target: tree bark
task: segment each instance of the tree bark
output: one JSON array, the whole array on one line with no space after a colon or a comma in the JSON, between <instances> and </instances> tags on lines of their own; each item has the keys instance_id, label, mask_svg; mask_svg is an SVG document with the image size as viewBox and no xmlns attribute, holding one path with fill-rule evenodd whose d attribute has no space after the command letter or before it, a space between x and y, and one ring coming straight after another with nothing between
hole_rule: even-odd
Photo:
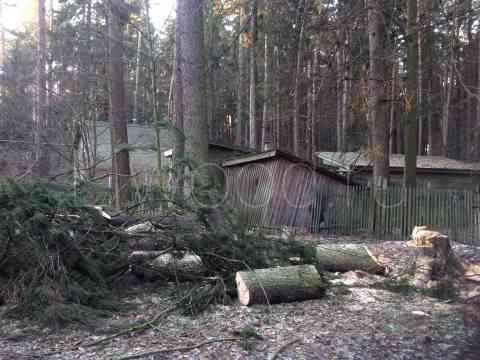
<instances>
[{"instance_id":1,"label":"tree bark","mask_svg":"<svg viewBox=\"0 0 480 360\"><path fill-rule=\"evenodd\" d=\"M345 272L353 270L360 270L375 274L380 274L384 275L389 271L386 267L380 264L376 258L366 246L354 244L333 244L331 245L321 245L316 248L316 258L318 266L326 271L341 272Z\"/></svg>"},{"instance_id":2,"label":"tree bark","mask_svg":"<svg viewBox=\"0 0 480 360\"><path fill-rule=\"evenodd\" d=\"M36 175L43 178L48 177L50 171L50 167L48 149L45 143L48 141L48 136L47 97L47 85L46 62L47 56L46 33L46 19L45 0L38 0L37 27L37 53L36 76L36 97L34 115L35 145Z\"/></svg>"},{"instance_id":3,"label":"tree bark","mask_svg":"<svg viewBox=\"0 0 480 360\"><path fill-rule=\"evenodd\" d=\"M281 148L280 125L281 127L281 93L280 70L280 65L279 50L278 46L275 45L273 54L274 60L275 73L274 108L274 118L273 122L274 132L274 140L275 148L277 149Z\"/></svg>"},{"instance_id":4,"label":"tree bark","mask_svg":"<svg viewBox=\"0 0 480 360\"><path fill-rule=\"evenodd\" d=\"M417 0L417 49L418 58L417 69L417 77L418 85L417 83L418 109L418 144L417 155L423 155L424 148L423 143L424 114L425 112L424 96L423 79L424 61L423 42L424 42L423 5L421 0ZM420 7L420 11L418 11L418 7Z\"/></svg>"},{"instance_id":5,"label":"tree bark","mask_svg":"<svg viewBox=\"0 0 480 360\"><path fill-rule=\"evenodd\" d=\"M215 142L221 141L226 137L225 128L223 123L216 114L217 98L222 95L216 91L217 85L216 72L216 66L215 62L217 61L215 51L216 47L220 42L218 29L216 24L217 20L213 8L213 2L207 2L206 7L206 32L205 30L206 37L205 41L206 45L206 74L205 78L206 82L206 95L207 99L206 104L206 116L209 132L209 139ZM221 99L217 100L222 103Z\"/></svg>"},{"instance_id":6,"label":"tree bark","mask_svg":"<svg viewBox=\"0 0 480 360\"><path fill-rule=\"evenodd\" d=\"M177 17L175 38L174 67L172 75L172 81L171 94L173 97L173 115L170 120L174 126L174 130L173 169L174 194L177 202L182 203L184 196L184 180L185 166L184 162L185 154L184 112L183 111L183 86L181 42L181 30L183 26L182 22L184 19L180 17L181 11L179 2L177 2Z\"/></svg>"},{"instance_id":7,"label":"tree bark","mask_svg":"<svg viewBox=\"0 0 480 360\"><path fill-rule=\"evenodd\" d=\"M180 40L180 57L182 78L183 104L183 122L185 137L185 149L186 155L192 163L192 167L195 168L208 161L208 127L206 122L205 105L205 78L204 55L203 10L203 0L178 0L178 6L179 14L177 15L181 20L179 24Z\"/></svg>"},{"instance_id":8,"label":"tree bark","mask_svg":"<svg viewBox=\"0 0 480 360\"><path fill-rule=\"evenodd\" d=\"M312 116L313 112L312 108L313 98L313 93L312 88L313 84L312 77L312 63L309 59L307 66L307 77L308 81L307 98L307 113L305 130L304 135L306 140L305 141L306 147L305 145L306 150L305 155L307 159L311 159L312 149L311 138L312 140L311 132Z\"/></svg>"},{"instance_id":9,"label":"tree bark","mask_svg":"<svg viewBox=\"0 0 480 360\"><path fill-rule=\"evenodd\" d=\"M344 89L343 84L343 78L342 53L340 44L340 40L338 40L339 35L337 35L337 40L336 58L336 141L337 145L336 147L338 152L344 152L344 143L343 145L344 136L343 121L342 117L343 113L342 108L343 93ZM337 33L341 33L338 30Z\"/></svg>"},{"instance_id":10,"label":"tree bark","mask_svg":"<svg viewBox=\"0 0 480 360\"><path fill-rule=\"evenodd\" d=\"M257 0L252 0L251 9L251 36L250 59L250 90L249 113L249 147L252 149L259 150L257 132L258 134L258 127L256 113L256 105L257 67L256 58L257 36L257 13L258 7Z\"/></svg>"},{"instance_id":11,"label":"tree bark","mask_svg":"<svg viewBox=\"0 0 480 360\"><path fill-rule=\"evenodd\" d=\"M114 204L117 209L125 207L128 203L128 193L130 170L129 152L126 147L128 144L127 121L127 112L125 107L126 99L125 90L124 49L123 36L125 23L128 19L128 14L124 12L127 6L117 3L110 2L109 13L109 53L110 57L109 64L110 92L110 114L112 145L113 187Z\"/></svg>"},{"instance_id":12,"label":"tree bark","mask_svg":"<svg viewBox=\"0 0 480 360\"><path fill-rule=\"evenodd\" d=\"M280 268L262 269L251 271L245 271L237 272L236 277L236 281L239 300L241 304L246 306L256 304L272 304L284 302L290 302L314 299L317 299L323 296L326 286L320 276L315 267L311 265L303 265L301 266L293 266Z\"/></svg>"},{"instance_id":13,"label":"tree bark","mask_svg":"<svg viewBox=\"0 0 480 360\"><path fill-rule=\"evenodd\" d=\"M5 92L5 75L6 55L5 33L5 30L3 24L0 24L0 69L3 69L2 74L0 78L0 96L3 96ZM3 0L0 0L0 19L3 18ZM0 124L1 126L1 121Z\"/></svg>"},{"instance_id":14,"label":"tree bark","mask_svg":"<svg viewBox=\"0 0 480 360\"><path fill-rule=\"evenodd\" d=\"M156 64L154 56L154 50L155 44L153 31L150 22L150 5L149 0L145 0L144 6L145 8L146 33L149 46L149 59L150 57L149 65L150 85L150 89L153 114L153 119L155 130L155 137L157 153L158 184L162 187L164 185L161 171L162 169L161 135L160 117L157 98L157 77Z\"/></svg>"},{"instance_id":15,"label":"tree bark","mask_svg":"<svg viewBox=\"0 0 480 360\"><path fill-rule=\"evenodd\" d=\"M369 59L368 96L368 115L372 137L373 171L374 185L375 189L384 189L388 185L389 179L389 148L388 143L389 137L388 130L386 92L385 86L386 72L385 22L383 1L377 0L369 0L368 7Z\"/></svg>"},{"instance_id":16,"label":"tree bark","mask_svg":"<svg viewBox=\"0 0 480 360\"><path fill-rule=\"evenodd\" d=\"M477 101L476 112L476 121L474 133L475 134L476 152L477 160L480 159L480 101ZM477 57L477 75L478 73L477 82L477 96L480 97L480 22L477 28L477 52L478 50Z\"/></svg>"},{"instance_id":17,"label":"tree bark","mask_svg":"<svg viewBox=\"0 0 480 360\"><path fill-rule=\"evenodd\" d=\"M305 22L305 12L306 0L301 0L298 5L299 7L298 11L299 15L297 18L297 26L299 27L297 45L296 66L294 84L294 91L293 95L294 99L293 120L293 153L298 156L300 155L300 139L299 135L300 129L300 87L302 67L303 55L304 28Z\"/></svg>"},{"instance_id":18,"label":"tree bark","mask_svg":"<svg viewBox=\"0 0 480 360\"><path fill-rule=\"evenodd\" d=\"M405 166L405 183L407 187L416 187L416 168L418 140L417 95L417 91L418 83L417 79L418 61L417 19L417 0L408 0L407 8L408 14L408 23L407 76L407 93L405 99L405 110L407 114L407 119L405 129L406 143Z\"/></svg>"},{"instance_id":19,"label":"tree bark","mask_svg":"<svg viewBox=\"0 0 480 360\"><path fill-rule=\"evenodd\" d=\"M139 101L140 79L140 73L142 56L142 32L137 30L137 45L136 64L135 77L134 100L133 117L132 122L137 124L138 120L138 105Z\"/></svg>"},{"instance_id":20,"label":"tree bark","mask_svg":"<svg viewBox=\"0 0 480 360\"><path fill-rule=\"evenodd\" d=\"M398 66L397 59L394 59L392 66L392 79L390 105L390 114L389 137L389 156L391 156L394 152L395 139L395 135L399 130L395 120L396 120L396 108L397 88Z\"/></svg>"},{"instance_id":21,"label":"tree bark","mask_svg":"<svg viewBox=\"0 0 480 360\"><path fill-rule=\"evenodd\" d=\"M270 54L269 33L269 29L266 27L264 35L264 78L263 111L263 115L261 131L260 147L262 151L267 150L271 147L272 141L272 118L271 99L272 87L270 65ZM269 11L268 2L265 6L266 16L268 17L270 16Z\"/></svg>"},{"instance_id":22,"label":"tree bark","mask_svg":"<svg viewBox=\"0 0 480 360\"><path fill-rule=\"evenodd\" d=\"M452 97L452 93L454 89L454 84L455 72L454 70L456 58L456 48L458 25L458 7L457 1L454 1L453 8L453 26L449 26L448 43L448 61L445 67L444 77L443 81L444 85L443 89L442 118L442 140L443 156L449 156L449 142L448 144L449 137L450 109Z\"/></svg>"},{"instance_id":23,"label":"tree bark","mask_svg":"<svg viewBox=\"0 0 480 360\"><path fill-rule=\"evenodd\" d=\"M313 63L312 76L311 113L310 136L311 151L309 155L311 161L315 162L315 153L317 149L316 139L317 139L316 133L317 127L316 129L317 105L317 96L318 76L319 70L318 53L319 49L314 47L313 54Z\"/></svg>"},{"instance_id":24,"label":"tree bark","mask_svg":"<svg viewBox=\"0 0 480 360\"><path fill-rule=\"evenodd\" d=\"M242 2L240 6L239 23L239 28L241 32L238 39L238 63L237 96L236 112L235 133L235 143L238 145L246 145L246 123L245 100L247 92L246 75L247 74L246 61L247 50L246 43L246 35L244 30L246 19L245 6Z\"/></svg>"}]
</instances>

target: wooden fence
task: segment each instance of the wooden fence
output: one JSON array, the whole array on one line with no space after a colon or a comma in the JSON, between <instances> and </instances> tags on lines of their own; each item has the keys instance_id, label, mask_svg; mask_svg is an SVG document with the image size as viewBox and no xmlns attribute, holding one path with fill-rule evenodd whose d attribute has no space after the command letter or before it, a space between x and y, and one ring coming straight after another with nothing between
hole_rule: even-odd
<instances>
[{"instance_id":1,"label":"wooden fence","mask_svg":"<svg viewBox=\"0 0 480 360\"><path fill-rule=\"evenodd\" d=\"M375 194L368 188L351 186L344 192L326 189L319 191L313 207L314 225L313 232L340 233L344 234L367 233L373 235L378 239L397 240L407 239L415 225L426 225L447 234L453 239L460 242L480 245L480 196L478 192L463 190L447 190L422 188L410 189L392 186Z\"/></svg>"}]
</instances>

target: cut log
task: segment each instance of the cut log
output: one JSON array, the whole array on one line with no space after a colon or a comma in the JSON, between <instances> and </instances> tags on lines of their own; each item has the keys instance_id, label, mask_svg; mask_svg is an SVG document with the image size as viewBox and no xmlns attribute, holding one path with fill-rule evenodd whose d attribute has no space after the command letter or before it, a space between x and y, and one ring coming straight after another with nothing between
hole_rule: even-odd
<instances>
[{"instance_id":1,"label":"cut log","mask_svg":"<svg viewBox=\"0 0 480 360\"><path fill-rule=\"evenodd\" d=\"M242 271L236 273L236 281L238 297L241 304L246 306L254 304L271 304L285 302L301 301L320 298L324 293L326 286L315 267L312 265L301 265L278 268L260 269L252 271Z\"/></svg>"},{"instance_id":2,"label":"cut log","mask_svg":"<svg viewBox=\"0 0 480 360\"><path fill-rule=\"evenodd\" d=\"M324 244L316 247L316 260L319 268L326 271L339 272L345 272L355 270L360 270L374 274L386 275L389 272L387 267L379 263L375 256L370 251L366 246L354 244Z\"/></svg>"},{"instance_id":3,"label":"cut log","mask_svg":"<svg viewBox=\"0 0 480 360\"><path fill-rule=\"evenodd\" d=\"M144 233L155 232L156 230L153 224L149 221L145 222L144 222L133 225L125 229L125 232L130 235L139 234Z\"/></svg>"},{"instance_id":4,"label":"cut log","mask_svg":"<svg viewBox=\"0 0 480 360\"><path fill-rule=\"evenodd\" d=\"M195 254L188 252L180 256L169 253L165 253L151 260L141 263L132 264L132 271L137 277L151 281L159 279L191 280L203 275L206 271L203 263L200 257Z\"/></svg>"},{"instance_id":5,"label":"cut log","mask_svg":"<svg viewBox=\"0 0 480 360\"><path fill-rule=\"evenodd\" d=\"M158 270L162 271L166 271L172 274L178 273L179 272L187 274L201 274L205 272L205 268L203 263L201 259L198 255L191 253L187 252L180 257L175 256L171 253L167 253L159 256L150 263L152 267Z\"/></svg>"},{"instance_id":6,"label":"cut log","mask_svg":"<svg viewBox=\"0 0 480 360\"><path fill-rule=\"evenodd\" d=\"M166 253L172 249L166 249L168 250L158 251L134 251L129 255L128 259L130 264L137 264L146 262L150 260L152 260Z\"/></svg>"}]
</instances>

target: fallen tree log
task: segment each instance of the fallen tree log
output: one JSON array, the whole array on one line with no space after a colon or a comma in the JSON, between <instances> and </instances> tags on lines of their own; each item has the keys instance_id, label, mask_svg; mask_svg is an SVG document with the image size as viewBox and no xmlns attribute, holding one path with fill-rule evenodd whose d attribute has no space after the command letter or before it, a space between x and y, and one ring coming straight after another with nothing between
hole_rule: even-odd
<instances>
[{"instance_id":1,"label":"fallen tree log","mask_svg":"<svg viewBox=\"0 0 480 360\"><path fill-rule=\"evenodd\" d=\"M205 273L205 267L201 259L198 255L188 252L179 255L170 253L164 253L152 259L151 258L156 252L143 252L143 254L135 255L131 261L132 271L137 277L148 280L165 279L190 279L197 278ZM150 260L142 262L138 259L142 256L146 259L150 258Z\"/></svg>"},{"instance_id":2,"label":"fallen tree log","mask_svg":"<svg viewBox=\"0 0 480 360\"><path fill-rule=\"evenodd\" d=\"M236 273L236 282L239 301L242 305L263 304L269 304L307 300L320 298L324 293L326 286L316 268L312 265L302 265L298 266L293 266L277 268L261 269L250 271L241 271Z\"/></svg>"},{"instance_id":3,"label":"fallen tree log","mask_svg":"<svg viewBox=\"0 0 480 360\"><path fill-rule=\"evenodd\" d=\"M355 270L360 270L375 274L385 275L389 272L387 267L379 263L375 256L370 251L367 246L358 244L325 244L316 247L316 257L317 265L321 270L336 272L345 272Z\"/></svg>"},{"instance_id":4,"label":"fallen tree log","mask_svg":"<svg viewBox=\"0 0 480 360\"><path fill-rule=\"evenodd\" d=\"M134 251L129 255L128 260L130 264L137 264L151 260L152 260L166 253L172 249L170 248L165 250L159 251Z\"/></svg>"}]
</instances>

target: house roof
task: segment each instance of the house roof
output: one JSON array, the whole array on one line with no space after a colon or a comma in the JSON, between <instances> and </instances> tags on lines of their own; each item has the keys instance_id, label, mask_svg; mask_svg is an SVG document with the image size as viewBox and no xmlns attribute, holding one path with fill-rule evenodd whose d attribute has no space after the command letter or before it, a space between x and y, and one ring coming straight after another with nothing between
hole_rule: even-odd
<instances>
[{"instance_id":1,"label":"house roof","mask_svg":"<svg viewBox=\"0 0 480 360\"><path fill-rule=\"evenodd\" d=\"M417 156L417 168L420 172L439 173L449 173L468 174L480 172L480 162L469 162L447 158L442 156ZM357 152L318 152L316 154L324 165L333 167L344 172L350 172L356 169L370 169L372 166L372 160L368 154L364 154ZM402 154L392 154L390 157L390 169L393 171L403 171L405 164L405 156Z\"/></svg>"},{"instance_id":2,"label":"house roof","mask_svg":"<svg viewBox=\"0 0 480 360\"><path fill-rule=\"evenodd\" d=\"M271 150L264 152L260 153L256 153L245 156L238 157L233 159L222 162L222 167L227 167L240 166L256 162L263 162L276 159L284 159L295 163L304 164L316 170L317 172L335 179L344 183L348 183L352 184L348 177L341 175L327 167L315 165L308 161L300 158L292 154L283 151L277 150Z\"/></svg>"},{"instance_id":3,"label":"house roof","mask_svg":"<svg viewBox=\"0 0 480 360\"><path fill-rule=\"evenodd\" d=\"M228 150L241 152L247 154L256 152L254 150L244 147L216 141L210 141L209 144L210 147L215 147L224 149Z\"/></svg>"}]
</instances>

